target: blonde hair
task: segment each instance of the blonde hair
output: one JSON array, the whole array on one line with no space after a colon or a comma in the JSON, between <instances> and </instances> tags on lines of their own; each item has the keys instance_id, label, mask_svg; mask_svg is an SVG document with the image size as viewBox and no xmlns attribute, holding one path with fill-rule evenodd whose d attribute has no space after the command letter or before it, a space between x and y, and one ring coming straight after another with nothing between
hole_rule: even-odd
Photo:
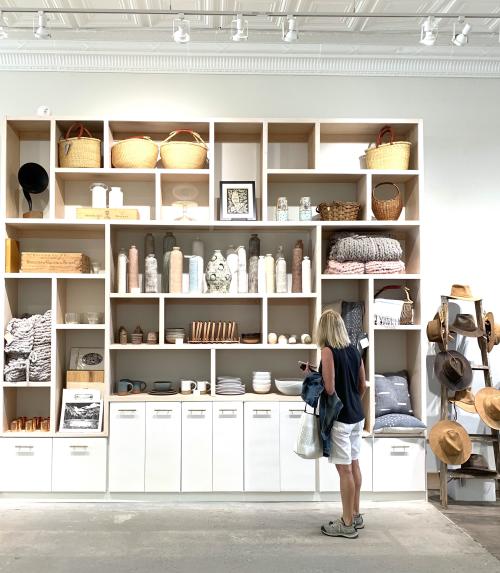
<instances>
[{"instance_id":1,"label":"blonde hair","mask_svg":"<svg viewBox=\"0 0 500 573\"><path fill-rule=\"evenodd\" d=\"M321 347L330 346L336 349L343 349L351 344L343 319L339 313L331 309L326 309L321 315L316 330L315 336L317 344Z\"/></svg>"}]
</instances>

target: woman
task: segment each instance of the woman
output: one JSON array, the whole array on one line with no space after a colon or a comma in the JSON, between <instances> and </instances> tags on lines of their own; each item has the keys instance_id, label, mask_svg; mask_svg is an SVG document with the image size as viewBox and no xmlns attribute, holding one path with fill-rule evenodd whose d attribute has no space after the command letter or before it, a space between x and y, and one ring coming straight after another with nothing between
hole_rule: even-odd
<instances>
[{"instance_id":1,"label":"woman","mask_svg":"<svg viewBox=\"0 0 500 573\"><path fill-rule=\"evenodd\" d=\"M362 405L362 399L366 390L366 383L364 365L359 352L350 342L343 320L339 314L332 310L326 310L321 314L316 333L317 344L321 347L321 362L320 367L326 392L331 396L336 392L343 404L343 408L333 426L331 434L332 446L329 462L335 464L340 477L340 486L343 514L341 518L323 525L321 529L323 534L335 537L357 538L358 534L357 530L364 528L363 519L359 511L360 493L362 478L358 459L361 447L364 424L364 413Z\"/></svg>"}]
</instances>

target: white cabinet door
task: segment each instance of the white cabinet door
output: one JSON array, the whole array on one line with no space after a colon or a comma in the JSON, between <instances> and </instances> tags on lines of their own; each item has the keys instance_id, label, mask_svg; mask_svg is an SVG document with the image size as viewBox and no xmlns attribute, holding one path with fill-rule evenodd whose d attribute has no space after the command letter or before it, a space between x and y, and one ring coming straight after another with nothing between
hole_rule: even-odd
<instances>
[{"instance_id":1,"label":"white cabinet door","mask_svg":"<svg viewBox=\"0 0 500 573\"><path fill-rule=\"evenodd\" d=\"M144 492L145 451L145 402L127 402L119 403L115 402L110 404L109 466L109 492Z\"/></svg>"},{"instance_id":2,"label":"white cabinet door","mask_svg":"<svg viewBox=\"0 0 500 573\"><path fill-rule=\"evenodd\" d=\"M179 492L181 477L181 404L177 402L154 403L146 403L146 448L145 471L145 492Z\"/></svg>"},{"instance_id":3,"label":"white cabinet door","mask_svg":"<svg viewBox=\"0 0 500 573\"><path fill-rule=\"evenodd\" d=\"M52 490L56 492L106 492L106 484L107 452L107 438L57 438L53 440Z\"/></svg>"},{"instance_id":4,"label":"white cabinet door","mask_svg":"<svg viewBox=\"0 0 500 573\"><path fill-rule=\"evenodd\" d=\"M373 490L373 455L372 438L363 438L360 453L359 463L362 476L362 486L361 491L369 492ZM340 484L338 472L334 464L329 463L327 458L321 458L319 465L320 492L336 492L340 491Z\"/></svg>"},{"instance_id":5,"label":"white cabinet door","mask_svg":"<svg viewBox=\"0 0 500 573\"><path fill-rule=\"evenodd\" d=\"M272 403L246 402L244 408L244 429L245 491L280 491L279 413L279 403Z\"/></svg>"},{"instance_id":6,"label":"white cabinet door","mask_svg":"<svg viewBox=\"0 0 500 573\"><path fill-rule=\"evenodd\" d=\"M208 402L183 402L182 408L182 491L189 492L207 492L212 490L212 404Z\"/></svg>"},{"instance_id":7,"label":"white cabinet door","mask_svg":"<svg viewBox=\"0 0 500 573\"><path fill-rule=\"evenodd\" d=\"M51 492L52 451L52 438L1 438L0 443L0 458L1 462L0 481L0 491L11 492Z\"/></svg>"},{"instance_id":8,"label":"white cabinet door","mask_svg":"<svg viewBox=\"0 0 500 573\"><path fill-rule=\"evenodd\" d=\"M400 491L425 491L426 485L425 440L416 438L375 438L373 456L373 491L377 492Z\"/></svg>"},{"instance_id":9,"label":"white cabinet door","mask_svg":"<svg viewBox=\"0 0 500 573\"><path fill-rule=\"evenodd\" d=\"M280 403L280 482L282 491L314 491L316 487L315 478L315 468L316 464L315 460L305 460L299 457L294 451L299 426L302 414L304 411L304 402L300 401L296 402L284 402Z\"/></svg>"},{"instance_id":10,"label":"white cabinet door","mask_svg":"<svg viewBox=\"0 0 500 573\"><path fill-rule=\"evenodd\" d=\"M213 405L213 491L243 491L243 404L239 402L226 402Z\"/></svg>"}]
</instances>

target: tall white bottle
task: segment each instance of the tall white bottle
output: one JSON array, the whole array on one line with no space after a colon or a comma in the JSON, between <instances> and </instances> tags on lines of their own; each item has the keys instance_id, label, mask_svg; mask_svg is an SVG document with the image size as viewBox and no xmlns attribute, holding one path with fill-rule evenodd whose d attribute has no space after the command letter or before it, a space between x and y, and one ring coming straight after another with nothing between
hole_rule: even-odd
<instances>
[{"instance_id":1,"label":"tall white bottle","mask_svg":"<svg viewBox=\"0 0 500 573\"><path fill-rule=\"evenodd\" d=\"M226 250L226 259L231 273L232 279L230 285L229 292L233 294L238 292L238 263L239 259L236 251L232 245Z\"/></svg>"},{"instance_id":2,"label":"tall white bottle","mask_svg":"<svg viewBox=\"0 0 500 573\"><path fill-rule=\"evenodd\" d=\"M127 291L127 265L128 259L126 254L125 249L121 249L118 256L117 273L117 292L124 295Z\"/></svg>"},{"instance_id":3,"label":"tall white bottle","mask_svg":"<svg viewBox=\"0 0 500 573\"><path fill-rule=\"evenodd\" d=\"M238 293L248 293L248 278L247 267L246 248L243 246L239 246L237 250L238 260Z\"/></svg>"},{"instance_id":4,"label":"tall white bottle","mask_svg":"<svg viewBox=\"0 0 500 573\"><path fill-rule=\"evenodd\" d=\"M265 255L260 255L258 259L258 294L266 294L266 283L265 260Z\"/></svg>"},{"instance_id":5,"label":"tall white bottle","mask_svg":"<svg viewBox=\"0 0 500 573\"><path fill-rule=\"evenodd\" d=\"M302 263L302 293L311 293L311 262L308 256L304 256Z\"/></svg>"}]
</instances>

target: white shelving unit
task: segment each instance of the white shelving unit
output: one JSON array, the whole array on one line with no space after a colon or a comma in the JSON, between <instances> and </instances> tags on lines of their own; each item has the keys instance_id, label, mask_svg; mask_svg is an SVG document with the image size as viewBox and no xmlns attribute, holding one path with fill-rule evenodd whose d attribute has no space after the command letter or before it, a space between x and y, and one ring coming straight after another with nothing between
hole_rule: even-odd
<instances>
[{"instance_id":1,"label":"white shelving unit","mask_svg":"<svg viewBox=\"0 0 500 573\"><path fill-rule=\"evenodd\" d=\"M371 341L365 357L369 388L364 402L366 415L365 438L371 440L385 439L373 436L374 408L373 382L375 373L403 369L408 371L415 414L425 421L425 375L420 312L420 208L423 186L422 124L420 120L367 120L225 119L153 121L71 117L37 118L5 118L2 129L1 186L2 206L0 223L5 237L18 239L22 250L85 252L104 269L103 274L2 273L5 296L3 323L25 312L53 310L51 382L0 383L3 418L2 437L16 439L27 435L8 431L10 420L35 411L51 416L52 432L35 436L57 439L61 400L71 346L103 347L105 352L105 413L102 433L87 439L106 438L109 433L109 404L139 402L196 402L193 396L158 397L145 394L122 397L114 395L114 382L124 377L150 382L157 380L203 379L212 382L211 395L199 397L207 403L225 403L228 397L215 396L215 379L220 374L242 375L248 393L230 397L231 402L292 402L298 400L275 392L262 396L251 392L251 370L271 370L275 378L298 376L297 360L319 361L319 352L314 344L267 345L268 332L294 334L311 333L323 306L339 299L365 302L364 327ZM205 243L205 259L216 247L225 250L230 244L247 246L251 232L260 234L262 255L283 244L289 270L293 244L300 238L312 262L312 293L204 295L174 294L118 294L115 290L115 268L118 251L135 243L141 251L146 232L154 233L158 257L164 232L172 230L184 254L189 254L192 239L199 236ZM407 273L400 275L324 275L328 237L336 230L385 230L402 241ZM111 147L116 140L146 134L158 142L177 127L197 130L209 145L209 168L197 170L139 169L114 169L111 164ZM187 330L191 320L237 320L240 332L262 332L260 344L165 344L163 334L165 328L183 326ZM75 218L75 206L91 206L89 186L94 181L122 186L126 206L149 206L150 218L133 221L83 221ZM101 169L68 169L58 167L57 141L73 122L81 122L103 141ZM409 171L379 171L362 168L359 158L385 122L393 126L398 137L413 142ZM415 324L389 329L373 325L373 294L386 284L408 285L415 303ZM255 180L258 221L219 221L220 182L224 180ZM299 198L311 195L313 207L325 200L355 200L361 202L361 218L357 221L298 221ZM51 177L48 192L34 197L34 208L44 212L43 219L22 219L26 205L16 179L19 167L30 160L43 164ZM399 221L374 221L370 205L373 186L382 181L395 181L403 192L404 209ZM196 221L175 222L174 191L177 185L189 185L196 195L199 206ZM137 325L160 332L159 345L118 345L117 330L122 324L130 331ZM103 325L64 325L66 311L102 311ZM274 221L277 196L288 196L291 221ZM4 247L2 242L0 263L4 269Z\"/></svg>"}]
</instances>

